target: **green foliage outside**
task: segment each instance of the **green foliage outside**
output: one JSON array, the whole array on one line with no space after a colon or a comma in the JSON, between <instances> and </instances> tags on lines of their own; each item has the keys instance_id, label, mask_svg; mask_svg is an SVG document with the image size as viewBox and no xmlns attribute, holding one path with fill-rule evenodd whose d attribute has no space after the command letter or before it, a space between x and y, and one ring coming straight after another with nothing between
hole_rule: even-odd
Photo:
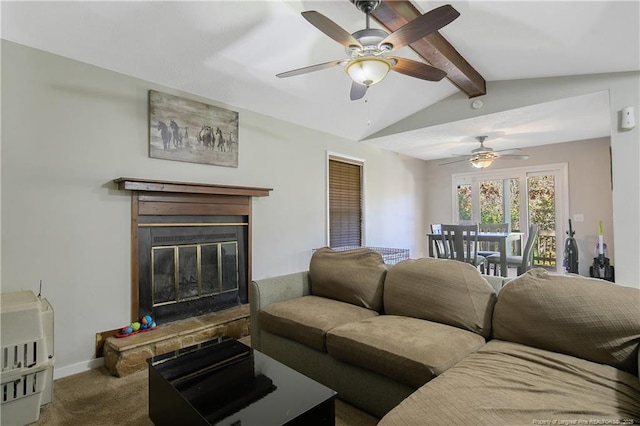
<instances>
[{"instance_id":1,"label":"green foliage outside","mask_svg":"<svg viewBox=\"0 0 640 426\"><path fill-rule=\"evenodd\" d=\"M534 245L534 263L538 266L555 266L556 248L556 244L555 231L556 227L555 220L555 187L554 176L538 176L528 178L529 196L528 195L530 223L537 224L539 228L539 234L537 240L537 244Z\"/></svg>"},{"instance_id":2,"label":"green foliage outside","mask_svg":"<svg viewBox=\"0 0 640 426\"><path fill-rule=\"evenodd\" d=\"M459 221L472 221L472 212L471 189L471 185L458 185L458 211L459 209L458 217Z\"/></svg>"},{"instance_id":3,"label":"green foliage outside","mask_svg":"<svg viewBox=\"0 0 640 426\"><path fill-rule=\"evenodd\" d=\"M521 230L520 220L519 199L519 188L518 179L510 179L509 185L510 193L510 203L511 227L512 231L517 232Z\"/></svg>"},{"instance_id":4,"label":"green foliage outside","mask_svg":"<svg viewBox=\"0 0 640 426\"><path fill-rule=\"evenodd\" d=\"M483 181L480 185L480 223L505 223L503 207L503 184L502 180L497 180L495 181Z\"/></svg>"},{"instance_id":5,"label":"green foliage outside","mask_svg":"<svg viewBox=\"0 0 640 426\"><path fill-rule=\"evenodd\" d=\"M556 254L555 221L555 184L553 176L537 176L528 178L528 200L529 222L539 226L539 235L534 246L534 259L537 266L554 266ZM480 223L502 223L506 221L503 210L503 180L480 182ZM458 185L458 221L472 221L472 188L471 184ZM519 194L518 179L509 179L510 202L509 209L512 231L523 232L520 222L519 205Z\"/></svg>"},{"instance_id":6,"label":"green foliage outside","mask_svg":"<svg viewBox=\"0 0 640 426\"><path fill-rule=\"evenodd\" d=\"M539 225L539 231L555 231L556 227L555 222L555 199L554 176L540 176L538 177L531 177L528 179L529 193L529 213L531 223Z\"/></svg>"}]
</instances>

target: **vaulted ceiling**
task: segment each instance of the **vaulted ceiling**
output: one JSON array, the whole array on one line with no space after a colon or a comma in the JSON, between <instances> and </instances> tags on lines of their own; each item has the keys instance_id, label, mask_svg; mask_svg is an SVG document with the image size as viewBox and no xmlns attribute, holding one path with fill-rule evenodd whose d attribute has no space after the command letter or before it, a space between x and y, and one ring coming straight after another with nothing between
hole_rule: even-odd
<instances>
[{"instance_id":1,"label":"vaulted ceiling","mask_svg":"<svg viewBox=\"0 0 640 426\"><path fill-rule=\"evenodd\" d=\"M382 82L370 88L365 99L356 102L349 99L350 79L340 67L284 79L274 77L280 72L346 57L344 48L313 27L299 13L315 9L351 33L365 27L365 17L349 0L297 1L263 1L157 2L0 2L2 38L214 100L230 106L250 110L350 139L359 141L461 90L472 96L482 93L483 80L493 81L640 70L640 2L636 1L450 1L461 16L432 36L411 45L436 65L445 67L451 77L436 83L419 80L392 72ZM524 116L514 113L444 126L395 136L393 148L386 146L387 138L367 142L391 150L406 145L405 153L424 159L445 157L456 151L456 146L428 150L429 145L443 146L446 141L459 140L466 134L471 142L479 124L491 126L496 135L508 133L515 117ZM596 95L588 99L568 99L561 103L528 107L527 115L567 131L566 119L592 121L599 117L606 99ZM445 2L413 0L413 13L400 1L392 11L381 9L373 14L390 29L412 14L423 14ZM407 46L397 52L400 56L423 61L414 50ZM533 138L518 143L535 145L541 142ZM584 137L584 128L579 135L568 134L563 137ZM372 27L382 27L374 18ZM463 61L455 59L456 52Z\"/></svg>"}]
</instances>

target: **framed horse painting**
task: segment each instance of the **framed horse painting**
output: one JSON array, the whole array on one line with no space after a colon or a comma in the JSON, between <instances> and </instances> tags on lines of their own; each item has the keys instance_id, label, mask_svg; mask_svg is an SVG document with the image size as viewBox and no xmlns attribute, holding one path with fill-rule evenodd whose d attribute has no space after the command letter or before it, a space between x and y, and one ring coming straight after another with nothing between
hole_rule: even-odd
<instances>
[{"instance_id":1,"label":"framed horse painting","mask_svg":"<svg viewBox=\"0 0 640 426\"><path fill-rule=\"evenodd\" d=\"M237 112L168 94L149 90L149 157L154 158L231 167L238 167L238 153L239 149L238 132L238 116Z\"/></svg>"}]
</instances>

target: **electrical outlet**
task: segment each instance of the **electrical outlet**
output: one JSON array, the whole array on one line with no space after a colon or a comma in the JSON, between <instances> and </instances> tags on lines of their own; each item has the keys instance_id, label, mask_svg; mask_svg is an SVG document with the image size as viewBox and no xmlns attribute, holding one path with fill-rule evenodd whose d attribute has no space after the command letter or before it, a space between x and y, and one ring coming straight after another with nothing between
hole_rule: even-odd
<instances>
[{"instance_id":1,"label":"electrical outlet","mask_svg":"<svg viewBox=\"0 0 640 426\"><path fill-rule=\"evenodd\" d=\"M584 214L574 214L573 217L573 221L577 223L580 222L584 222Z\"/></svg>"}]
</instances>

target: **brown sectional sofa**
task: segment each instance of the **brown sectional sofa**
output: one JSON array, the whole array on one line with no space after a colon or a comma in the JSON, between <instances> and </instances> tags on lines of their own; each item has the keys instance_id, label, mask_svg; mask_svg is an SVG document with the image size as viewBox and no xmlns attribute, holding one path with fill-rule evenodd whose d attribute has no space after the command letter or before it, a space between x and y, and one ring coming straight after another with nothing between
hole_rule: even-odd
<instances>
[{"instance_id":1,"label":"brown sectional sofa","mask_svg":"<svg viewBox=\"0 0 640 426\"><path fill-rule=\"evenodd\" d=\"M483 276L471 265L454 261L429 258L405 261L387 269L378 253L365 249L343 252L321 249L312 256L309 271L253 282L250 292L252 346L338 391L342 399L381 418L381 425L464 424L559 424L563 421L587 424L640 421L640 382L638 378L640 335L640 290L598 280L534 270L513 280Z\"/></svg>"}]
</instances>

